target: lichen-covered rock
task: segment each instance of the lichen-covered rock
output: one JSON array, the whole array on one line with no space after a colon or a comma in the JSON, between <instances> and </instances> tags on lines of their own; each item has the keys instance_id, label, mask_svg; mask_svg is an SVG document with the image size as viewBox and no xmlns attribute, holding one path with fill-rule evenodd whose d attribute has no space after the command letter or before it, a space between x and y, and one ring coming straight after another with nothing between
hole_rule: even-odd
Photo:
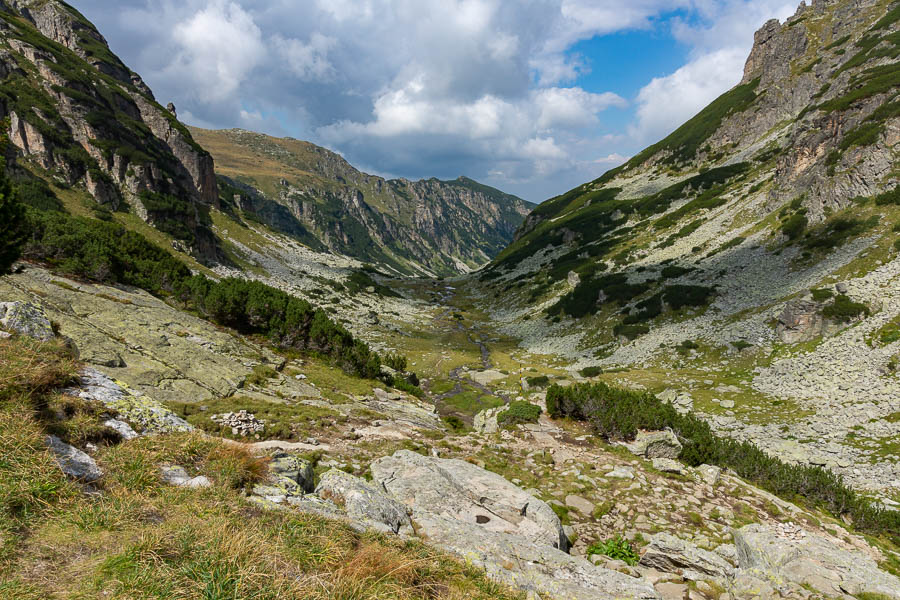
<instances>
[{"instance_id":1,"label":"lichen-covered rock","mask_svg":"<svg viewBox=\"0 0 900 600\"><path fill-rule=\"evenodd\" d=\"M661 458L676 459L682 450L682 446L677 437L671 430L666 430L662 431L639 431L634 441L625 445L633 454L648 458Z\"/></svg>"},{"instance_id":2,"label":"lichen-covered rock","mask_svg":"<svg viewBox=\"0 0 900 600\"><path fill-rule=\"evenodd\" d=\"M653 568L659 571L680 573L686 570L697 572L714 577L729 577L733 575L734 568L722 557L714 553L699 548L692 544L669 533L663 532L653 536L640 561L641 565Z\"/></svg>"},{"instance_id":3,"label":"lichen-covered rock","mask_svg":"<svg viewBox=\"0 0 900 600\"><path fill-rule=\"evenodd\" d=\"M0 326L8 330L43 341L47 341L55 337L52 325L39 307L29 303L18 301L14 302L0 302Z\"/></svg>"},{"instance_id":4,"label":"lichen-covered rock","mask_svg":"<svg viewBox=\"0 0 900 600\"><path fill-rule=\"evenodd\" d=\"M205 488L211 486L211 482L207 477L202 475L194 477L190 477L187 473L184 468L176 465L164 465L160 467L160 475L163 482L172 485L189 488Z\"/></svg>"},{"instance_id":5,"label":"lichen-covered rock","mask_svg":"<svg viewBox=\"0 0 900 600\"><path fill-rule=\"evenodd\" d=\"M310 493L314 490L315 485L314 480L314 470L311 462L293 455L286 453L278 453L273 456L269 466L270 473L296 482L303 491Z\"/></svg>"},{"instance_id":6,"label":"lichen-covered rock","mask_svg":"<svg viewBox=\"0 0 900 600\"><path fill-rule=\"evenodd\" d=\"M372 463L373 480L394 497L410 508L417 534L435 546L451 552L484 569L489 577L541 598L565 600L593 600L597 598L655 599L659 597L649 582L592 564L584 559L571 556L559 548L567 548L568 541L559 520L549 506L495 474L460 460L425 457L409 451L402 450Z\"/></svg>"},{"instance_id":7,"label":"lichen-covered rock","mask_svg":"<svg viewBox=\"0 0 900 600\"><path fill-rule=\"evenodd\" d=\"M66 390L67 393L89 400L97 401L116 411L121 418L138 427L142 433L164 433L194 430L193 426L161 404L146 396L138 394L124 384L115 382L96 369L88 368L82 371L80 378L80 386Z\"/></svg>"},{"instance_id":8,"label":"lichen-covered rock","mask_svg":"<svg viewBox=\"0 0 900 600\"><path fill-rule=\"evenodd\" d=\"M45 438L46 443L52 452L57 463L64 474L76 480L88 483L94 482L102 477L103 473L91 457L82 451L64 442L55 436L50 435Z\"/></svg>"},{"instance_id":9,"label":"lichen-covered rock","mask_svg":"<svg viewBox=\"0 0 900 600\"><path fill-rule=\"evenodd\" d=\"M784 536L764 525L753 523L733 532L739 568L746 574L765 581L776 582L785 581L814 589L826 595L842 596L848 594L855 596L866 594L900 600L900 579L879 569L876 561L870 556L858 550L842 547L836 542L817 535L793 536Z\"/></svg>"},{"instance_id":10,"label":"lichen-covered rock","mask_svg":"<svg viewBox=\"0 0 900 600\"><path fill-rule=\"evenodd\" d=\"M413 533L412 524L407 513L406 507L387 495L383 490L359 478L338 469L331 469L322 475L319 483L314 492L320 497L333 502L344 510L349 517L360 519L365 522L374 524L377 528L388 532L409 535Z\"/></svg>"},{"instance_id":11,"label":"lichen-covered rock","mask_svg":"<svg viewBox=\"0 0 900 600\"><path fill-rule=\"evenodd\" d=\"M476 432L488 434L497 432L499 428L497 417L507 407L496 407L479 411L475 416L473 420L473 428Z\"/></svg>"},{"instance_id":12,"label":"lichen-covered rock","mask_svg":"<svg viewBox=\"0 0 900 600\"><path fill-rule=\"evenodd\" d=\"M801 299L788 302L779 316L776 328L776 334L782 342L793 344L812 340L822 335L824 324L822 313L822 305L814 301Z\"/></svg>"}]
</instances>

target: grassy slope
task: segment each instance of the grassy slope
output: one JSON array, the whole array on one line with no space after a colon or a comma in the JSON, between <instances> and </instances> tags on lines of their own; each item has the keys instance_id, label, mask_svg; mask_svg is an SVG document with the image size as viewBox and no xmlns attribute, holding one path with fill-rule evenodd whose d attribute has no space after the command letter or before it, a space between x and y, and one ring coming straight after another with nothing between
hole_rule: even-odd
<instances>
[{"instance_id":1,"label":"grassy slope","mask_svg":"<svg viewBox=\"0 0 900 600\"><path fill-rule=\"evenodd\" d=\"M52 407L66 402L51 391L70 379L76 365L61 344L14 339L0 341L0 534L0 598L26 599L115 597L120 598L307 598L311 599L426 598L444 599L516 597L486 580L479 572L419 543L354 532L342 523L289 511L266 511L244 499L240 491L264 475L266 463L218 440L189 434L140 438L129 442L105 445L97 411L81 404L75 407L72 421L61 424L35 408L44 401ZM77 443L81 431L96 431L101 448L95 456L106 474L99 486L99 494L87 495L61 475L41 440L48 429ZM183 465L190 473L208 475L215 484L204 491L167 487L159 481L157 464Z\"/></svg>"}]
</instances>

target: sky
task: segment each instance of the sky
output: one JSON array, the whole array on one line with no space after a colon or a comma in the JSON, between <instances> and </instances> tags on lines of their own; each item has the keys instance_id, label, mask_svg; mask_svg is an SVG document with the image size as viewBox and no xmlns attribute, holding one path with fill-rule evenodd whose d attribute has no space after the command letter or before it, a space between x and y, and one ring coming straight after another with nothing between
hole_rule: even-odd
<instances>
[{"instance_id":1,"label":"sky","mask_svg":"<svg viewBox=\"0 0 900 600\"><path fill-rule=\"evenodd\" d=\"M97 26L115 53L144 78L162 104L175 103L181 121L204 128L240 128L312 141L340 153L360 170L388 177L452 179L464 175L538 203L597 177L670 132L740 80L755 30L771 17L782 20L795 12L799 0L116 0L68 0Z\"/></svg>"}]
</instances>

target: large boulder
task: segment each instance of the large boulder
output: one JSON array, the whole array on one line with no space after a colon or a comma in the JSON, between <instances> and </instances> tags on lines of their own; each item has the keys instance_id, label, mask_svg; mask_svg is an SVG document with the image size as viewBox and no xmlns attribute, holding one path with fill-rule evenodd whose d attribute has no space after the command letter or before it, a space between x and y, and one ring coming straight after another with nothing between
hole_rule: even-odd
<instances>
[{"instance_id":1,"label":"large boulder","mask_svg":"<svg viewBox=\"0 0 900 600\"><path fill-rule=\"evenodd\" d=\"M739 567L743 572L759 579L775 582L785 581L813 589L827 595L841 596L848 594L855 596L866 594L900 600L900 579L879 569L876 561L870 556L856 549L840 546L838 542L816 535L789 535L760 524L751 524L733 532Z\"/></svg>"},{"instance_id":2,"label":"large boulder","mask_svg":"<svg viewBox=\"0 0 900 600\"><path fill-rule=\"evenodd\" d=\"M497 432L499 427L497 418L500 412L504 411L508 407L498 407L481 410L475 416L473 422L473 428L476 432L488 434Z\"/></svg>"},{"instance_id":3,"label":"large boulder","mask_svg":"<svg viewBox=\"0 0 900 600\"><path fill-rule=\"evenodd\" d=\"M48 341L55 336L52 325L41 309L34 305L26 302L18 301L14 302L0 302L0 326L9 331L13 331L42 341Z\"/></svg>"},{"instance_id":4,"label":"large boulder","mask_svg":"<svg viewBox=\"0 0 900 600\"><path fill-rule=\"evenodd\" d=\"M315 488L313 467L311 462L302 458L283 452L274 455L269 465L269 470L271 474L275 476L284 477L297 483L304 492L311 493Z\"/></svg>"},{"instance_id":5,"label":"large boulder","mask_svg":"<svg viewBox=\"0 0 900 600\"><path fill-rule=\"evenodd\" d=\"M82 451L64 442L54 435L48 435L45 440L62 472L70 478L87 483L95 482L104 474L91 457Z\"/></svg>"},{"instance_id":6,"label":"large boulder","mask_svg":"<svg viewBox=\"0 0 900 600\"><path fill-rule=\"evenodd\" d=\"M661 458L676 459L682 450L682 446L677 437L670 429L660 431L639 431L634 441L625 445L633 454L651 459L656 458Z\"/></svg>"},{"instance_id":7,"label":"large boulder","mask_svg":"<svg viewBox=\"0 0 900 600\"><path fill-rule=\"evenodd\" d=\"M654 599L659 598L649 582L598 566L563 552L569 543L558 518L549 505L517 487L498 475L461 460L427 457L402 449L391 456L376 460L371 466L374 481L411 510L417 534L432 544L455 554L484 569L491 578L545 599L585 600L600 598Z\"/></svg>"},{"instance_id":8,"label":"large boulder","mask_svg":"<svg viewBox=\"0 0 900 600\"><path fill-rule=\"evenodd\" d=\"M822 335L824 326L824 320L822 314L822 304L809 299L797 299L787 302L777 321L776 334L781 341L789 344L810 341Z\"/></svg>"},{"instance_id":9,"label":"large boulder","mask_svg":"<svg viewBox=\"0 0 900 600\"><path fill-rule=\"evenodd\" d=\"M407 513L406 507L394 499L387 496L383 490L362 479L337 469L331 469L322 475L315 491L320 498L331 501L345 511L348 517L362 522L382 531L404 535L413 535L412 524Z\"/></svg>"},{"instance_id":10,"label":"large boulder","mask_svg":"<svg viewBox=\"0 0 900 600\"><path fill-rule=\"evenodd\" d=\"M680 574L689 571L719 578L732 577L734 569L731 564L719 555L699 548L694 545L671 534L663 532L653 536L640 561L641 566L650 567L663 572L676 572Z\"/></svg>"}]
</instances>

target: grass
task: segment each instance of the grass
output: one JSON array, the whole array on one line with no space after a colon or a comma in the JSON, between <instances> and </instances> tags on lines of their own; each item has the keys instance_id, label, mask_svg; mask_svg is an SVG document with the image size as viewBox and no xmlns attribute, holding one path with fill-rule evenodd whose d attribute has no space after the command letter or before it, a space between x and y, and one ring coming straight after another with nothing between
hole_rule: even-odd
<instances>
[{"instance_id":1,"label":"grass","mask_svg":"<svg viewBox=\"0 0 900 600\"><path fill-rule=\"evenodd\" d=\"M69 381L76 363L60 343L41 344L27 340L0 340L0 582L0 597L21 599L90 598L105 596L121 598L303 598L313 600L510 599L520 597L487 580L481 572L418 542L356 532L343 523L291 511L268 511L246 500L241 492L266 475L265 461L213 438L194 434L146 437L99 449L94 456L106 474L98 484L102 494L85 495L61 474L42 441L50 417L35 408L52 404L52 389ZM158 472L159 464L179 464L192 475L206 475L214 483L209 489L193 490L162 485Z\"/></svg>"},{"instance_id":2,"label":"grass","mask_svg":"<svg viewBox=\"0 0 900 600\"><path fill-rule=\"evenodd\" d=\"M280 403L239 396L209 400L202 403L192 402L170 402L168 406L194 426L215 435L236 439L243 439L232 434L230 429L212 421L212 415L241 410L246 410L265 423L264 429L259 435L261 439L300 440L315 432L320 432L332 426L335 421L341 421L346 418L331 409L287 401Z\"/></svg>"}]
</instances>

